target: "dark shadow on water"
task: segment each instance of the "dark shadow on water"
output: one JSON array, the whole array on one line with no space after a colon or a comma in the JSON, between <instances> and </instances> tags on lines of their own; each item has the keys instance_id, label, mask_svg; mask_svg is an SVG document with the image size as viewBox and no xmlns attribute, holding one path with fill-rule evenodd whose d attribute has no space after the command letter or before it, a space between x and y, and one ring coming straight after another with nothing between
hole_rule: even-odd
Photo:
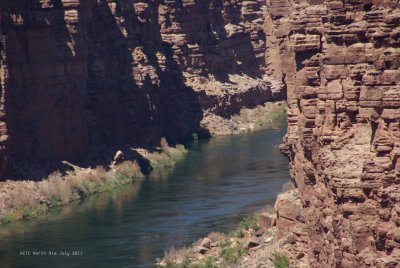
<instances>
[{"instance_id":1,"label":"dark shadow on water","mask_svg":"<svg viewBox=\"0 0 400 268\"><path fill-rule=\"evenodd\" d=\"M264 208L267 203L271 204L289 178L286 157L282 156L277 148L286 130L282 128L261 130L250 134L201 140L188 144L189 151L185 159L178 163L174 169L166 169L148 177L142 184L126 185L114 191L97 195L78 204L69 206L57 213L53 213L50 220L42 219L0 228L0 263L8 263L16 268L34 264L41 267L151 267L157 256L163 256L163 251L173 247L181 247L189 244L210 232L218 230L228 232L236 228L239 220L244 216ZM69 250L78 249L84 251L84 255L76 258L30 257L18 256L19 251L24 249L49 250Z\"/></svg>"}]
</instances>

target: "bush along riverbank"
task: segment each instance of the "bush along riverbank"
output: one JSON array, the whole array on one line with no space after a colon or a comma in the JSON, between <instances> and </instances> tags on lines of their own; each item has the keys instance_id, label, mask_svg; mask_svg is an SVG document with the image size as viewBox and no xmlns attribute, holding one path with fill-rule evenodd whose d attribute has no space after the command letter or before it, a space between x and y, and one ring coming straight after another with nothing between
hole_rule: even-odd
<instances>
[{"instance_id":1,"label":"bush along riverbank","mask_svg":"<svg viewBox=\"0 0 400 268\"><path fill-rule=\"evenodd\" d=\"M6 224L16 221L29 219L44 215L54 209L67 205L72 202L100 192L108 191L129 183L139 183L146 177L144 175L162 168L172 168L176 162L183 158L187 151L182 144L175 147L170 147L163 138L159 147L151 151L143 149L132 149L135 154L139 156L139 160L125 160L122 152L118 151L115 156L112 164L108 167L98 166L94 168L80 168L72 165L72 170L63 173L56 171L51 174L46 178L40 181L10 181L0 182L0 225Z\"/></svg>"},{"instance_id":2,"label":"bush along riverbank","mask_svg":"<svg viewBox=\"0 0 400 268\"><path fill-rule=\"evenodd\" d=\"M211 232L207 237L200 239L191 246L183 248L178 250L172 249L167 252L162 260L157 260L158 267L177 268L210 268L239 266L239 263L263 246L270 246L272 253L269 260L271 267L289 268L289 261L285 254L280 252L276 249L273 249L274 242L277 238L276 234L276 230L272 229L265 230L258 224L256 215L252 215L243 218L236 230L228 234L217 232Z\"/></svg>"},{"instance_id":3,"label":"bush along riverbank","mask_svg":"<svg viewBox=\"0 0 400 268\"><path fill-rule=\"evenodd\" d=\"M212 136L231 135L247 133L267 128L275 128L278 123L286 118L286 114L287 106L286 102L279 101L277 102L269 102L250 108L243 107L238 113L226 118L212 114L208 114L203 119L202 126L210 132Z\"/></svg>"},{"instance_id":4,"label":"bush along riverbank","mask_svg":"<svg viewBox=\"0 0 400 268\"><path fill-rule=\"evenodd\" d=\"M157 259L157 266L171 268L217 268L232 267L255 268L265 267L272 268L307 267L307 253L303 251L306 241L299 241L305 231L305 226L299 204L298 192L295 190L290 190L278 195L274 209L270 208L260 213L243 218L239 224L237 229L228 234L217 232L213 232L189 246L177 250L173 248L165 253L163 259Z\"/></svg>"}]
</instances>

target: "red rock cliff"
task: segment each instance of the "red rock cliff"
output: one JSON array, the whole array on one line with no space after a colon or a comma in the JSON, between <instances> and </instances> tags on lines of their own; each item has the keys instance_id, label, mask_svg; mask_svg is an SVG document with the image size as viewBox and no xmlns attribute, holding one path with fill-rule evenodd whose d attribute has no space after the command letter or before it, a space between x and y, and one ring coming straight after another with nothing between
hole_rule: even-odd
<instances>
[{"instance_id":1,"label":"red rock cliff","mask_svg":"<svg viewBox=\"0 0 400 268\"><path fill-rule=\"evenodd\" d=\"M0 178L7 171L14 173L22 168L20 163L36 163L40 166L47 162L65 160L81 163L93 151L95 156L101 154L101 148L111 151L124 146L144 146L157 144L163 135L171 142L183 141L194 132L199 131L204 109L218 105L208 98L204 98L209 87L200 85L208 81L224 84L232 73L251 77L252 84L244 89L251 97L241 101L240 95L227 103L235 108L223 108L227 113L236 112L244 105L263 102L271 98L270 86L258 87L264 66L265 35L262 30L264 1L209 0L205 1L131 0L112 1L98 0L18 0L0 2L0 55L1 98L0 105Z\"/></svg>"},{"instance_id":2,"label":"red rock cliff","mask_svg":"<svg viewBox=\"0 0 400 268\"><path fill-rule=\"evenodd\" d=\"M308 254L311 267L398 267L400 263L400 123L400 5L398 1L324 0L307 1L293 0L268 0L265 28L267 33L267 71L278 78L283 76L288 90L289 116L288 120L289 128L285 141L290 160L291 174L300 192L308 236Z\"/></svg>"}]
</instances>

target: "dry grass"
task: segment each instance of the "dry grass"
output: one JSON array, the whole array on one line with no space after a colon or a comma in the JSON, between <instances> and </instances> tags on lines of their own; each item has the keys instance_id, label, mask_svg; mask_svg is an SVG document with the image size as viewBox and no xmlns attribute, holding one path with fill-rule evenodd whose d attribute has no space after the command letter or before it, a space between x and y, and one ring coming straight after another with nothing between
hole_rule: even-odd
<instances>
[{"instance_id":1,"label":"dry grass","mask_svg":"<svg viewBox=\"0 0 400 268\"><path fill-rule=\"evenodd\" d=\"M64 175L59 172L54 172L45 180L38 183L39 194L44 196L55 206L66 204L76 199L98 192L111 189L123 183L119 181L114 183L112 183L118 179L115 173L122 174L128 178L132 178L136 176L141 176L140 167L136 162L131 161L127 161L116 166L116 172L113 171L107 172L104 167L99 166L94 169L79 171L81 172L69 172L68 174Z\"/></svg>"},{"instance_id":2,"label":"dry grass","mask_svg":"<svg viewBox=\"0 0 400 268\"><path fill-rule=\"evenodd\" d=\"M74 200L79 199L98 192L102 192L113 189L124 184L134 181L144 176L139 165L136 161L126 161L107 171L103 166L98 166L93 169L79 169L63 174L58 171L52 173L45 179L39 182L31 182L27 181L19 182L12 182L10 186L7 184L1 188L0 197L0 213L1 219L0 224L10 222L9 218L16 220L36 217L49 211L49 209L67 204ZM183 146L174 148L170 148L165 138L160 140L160 145L163 150L155 153L146 153L142 155L153 163L153 169L162 166L173 166L176 160L186 152Z\"/></svg>"},{"instance_id":3,"label":"dry grass","mask_svg":"<svg viewBox=\"0 0 400 268\"><path fill-rule=\"evenodd\" d=\"M226 239L227 236L223 233L215 231L210 233L209 233L207 237L213 242L218 242Z\"/></svg>"},{"instance_id":4,"label":"dry grass","mask_svg":"<svg viewBox=\"0 0 400 268\"><path fill-rule=\"evenodd\" d=\"M85 175L85 178L90 181L92 181L96 183L103 183L106 181L107 177L107 172L104 167L100 166L97 166L96 168L89 171L88 174Z\"/></svg>"},{"instance_id":5,"label":"dry grass","mask_svg":"<svg viewBox=\"0 0 400 268\"><path fill-rule=\"evenodd\" d=\"M117 165L116 164L115 171L126 176L130 178L138 176L142 176L140 166L136 163L138 162L130 161L126 161L122 163Z\"/></svg>"},{"instance_id":6,"label":"dry grass","mask_svg":"<svg viewBox=\"0 0 400 268\"><path fill-rule=\"evenodd\" d=\"M56 171L51 174L47 179L38 183L39 193L44 196L52 202L54 203L58 202L64 204L70 202L71 194L73 191L72 177L71 175L64 177L60 172ZM58 203L54 205L59 205Z\"/></svg>"},{"instance_id":7,"label":"dry grass","mask_svg":"<svg viewBox=\"0 0 400 268\"><path fill-rule=\"evenodd\" d=\"M183 247L182 249L176 250L173 246L171 249L166 252L164 252L164 259L166 260L167 266L167 267L175 264L179 263L183 264L188 262L196 256L196 253L193 247Z\"/></svg>"},{"instance_id":8,"label":"dry grass","mask_svg":"<svg viewBox=\"0 0 400 268\"><path fill-rule=\"evenodd\" d=\"M15 188L14 190L9 193L9 203L10 207L14 208L29 207L34 207L37 203L36 197L32 191L30 189L26 188Z\"/></svg>"},{"instance_id":9,"label":"dry grass","mask_svg":"<svg viewBox=\"0 0 400 268\"><path fill-rule=\"evenodd\" d=\"M54 186L57 190L58 191L57 194L59 201L60 199L61 204L66 204L70 202L72 198L71 197L72 192L73 194L73 190L70 185L68 181L64 180L61 180L59 184Z\"/></svg>"}]
</instances>

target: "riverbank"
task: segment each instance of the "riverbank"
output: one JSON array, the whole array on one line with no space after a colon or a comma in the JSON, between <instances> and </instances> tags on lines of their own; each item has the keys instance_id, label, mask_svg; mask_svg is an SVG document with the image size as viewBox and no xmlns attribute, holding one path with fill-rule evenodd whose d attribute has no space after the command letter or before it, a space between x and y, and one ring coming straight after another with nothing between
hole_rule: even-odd
<instances>
[{"instance_id":1,"label":"riverbank","mask_svg":"<svg viewBox=\"0 0 400 268\"><path fill-rule=\"evenodd\" d=\"M0 182L0 226L9 223L21 220L26 220L44 215L54 209L65 206L72 202L94 194L114 189L128 183L140 183L149 172L157 174L158 170L168 167L173 167L177 161L187 152L183 145L178 145L170 148L164 138L160 146L154 150L138 149L132 149L133 156L125 161L126 156L120 151L116 152L113 162L108 166L99 166L92 168L82 168L67 162L62 163L70 167L67 171L55 171L46 178L38 181L28 180ZM223 136L251 132L266 128L273 128L273 124L286 116L286 102L269 102L254 108L242 108L239 113L228 119L219 119L209 125L213 136Z\"/></svg>"},{"instance_id":2,"label":"riverbank","mask_svg":"<svg viewBox=\"0 0 400 268\"><path fill-rule=\"evenodd\" d=\"M173 168L154 169L147 178L139 183L129 183L110 191L93 195L60 208L56 208L42 217L32 220L13 223L0 227L0 252L0 263L9 263L17 268L32 265L47 267L80 266L94 266L129 267L134 266L151 267L157 257L162 257L165 250L172 247L179 248L207 235L212 230L226 231L234 230L241 218L260 210L268 203L272 205L278 193L282 191L282 185L289 180L288 163L287 158L281 154L278 147L286 131L286 119L276 122L276 127L241 135L222 136L209 139L200 139L185 145L188 151L182 160L177 162ZM18 255L20 250L31 249L46 251L50 249L57 251L70 250L71 248L82 249L83 255L75 258L22 256ZM129 156L125 149L125 159Z\"/></svg>"},{"instance_id":3,"label":"riverbank","mask_svg":"<svg viewBox=\"0 0 400 268\"><path fill-rule=\"evenodd\" d=\"M307 254L303 251L304 245L296 244L293 235L301 235L305 228L300 209L298 192L296 189L288 190L278 196L274 208L270 208L258 213L243 218L239 224L237 229L227 234L219 232L212 232L205 237L198 240L191 245L177 250L173 248L166 252L162 259L157 259L157 266L171 268L193 268L242 267L246 268L271 267L279 268L300 267L306 267L307 259Z\"/></svg>"},{"instance_id":4,"label":"riverbank","mask_svg":"<svg viewBox=\"0 0 400 268\"><path fill-rule=\"evenodd\" d=\"M286 113L287 105L285 101L279 101L275 102L267 102L250 108L242 107L238 113L227 117L221 116L211 112L206 112L201 124L205 128L214 136L233 135L252 132L258 130L270 127L272 127L276 121L285 117Z\"/></svg>"},{"instance_id":5,"label":"riverbank","mask_svg":"<svg viewBox=\"0 0 400 268\"><path fill-rule=\"evenodd\" d=\"M53 210L67 205L74 201L99 193L111 190L129 183L139 183L145 178L145 174L167 167L172 168L176 162L183 158L187 151L182 144L175 147L171 147L164 141L161 146L151 151L143 149L131 149L140 158L126 160L122 152L118 151L115 156L113 162L108 167L98 166L94 168L81 168L68 163L71 167L71 170L65 172L55 171L46 178L39 181L32 181L28 180L20 181L14 181L8 180L4 182L0 182L0 225L2 225L21 220L26 220L42 216Z\"/></svg>"}]
</instances>

